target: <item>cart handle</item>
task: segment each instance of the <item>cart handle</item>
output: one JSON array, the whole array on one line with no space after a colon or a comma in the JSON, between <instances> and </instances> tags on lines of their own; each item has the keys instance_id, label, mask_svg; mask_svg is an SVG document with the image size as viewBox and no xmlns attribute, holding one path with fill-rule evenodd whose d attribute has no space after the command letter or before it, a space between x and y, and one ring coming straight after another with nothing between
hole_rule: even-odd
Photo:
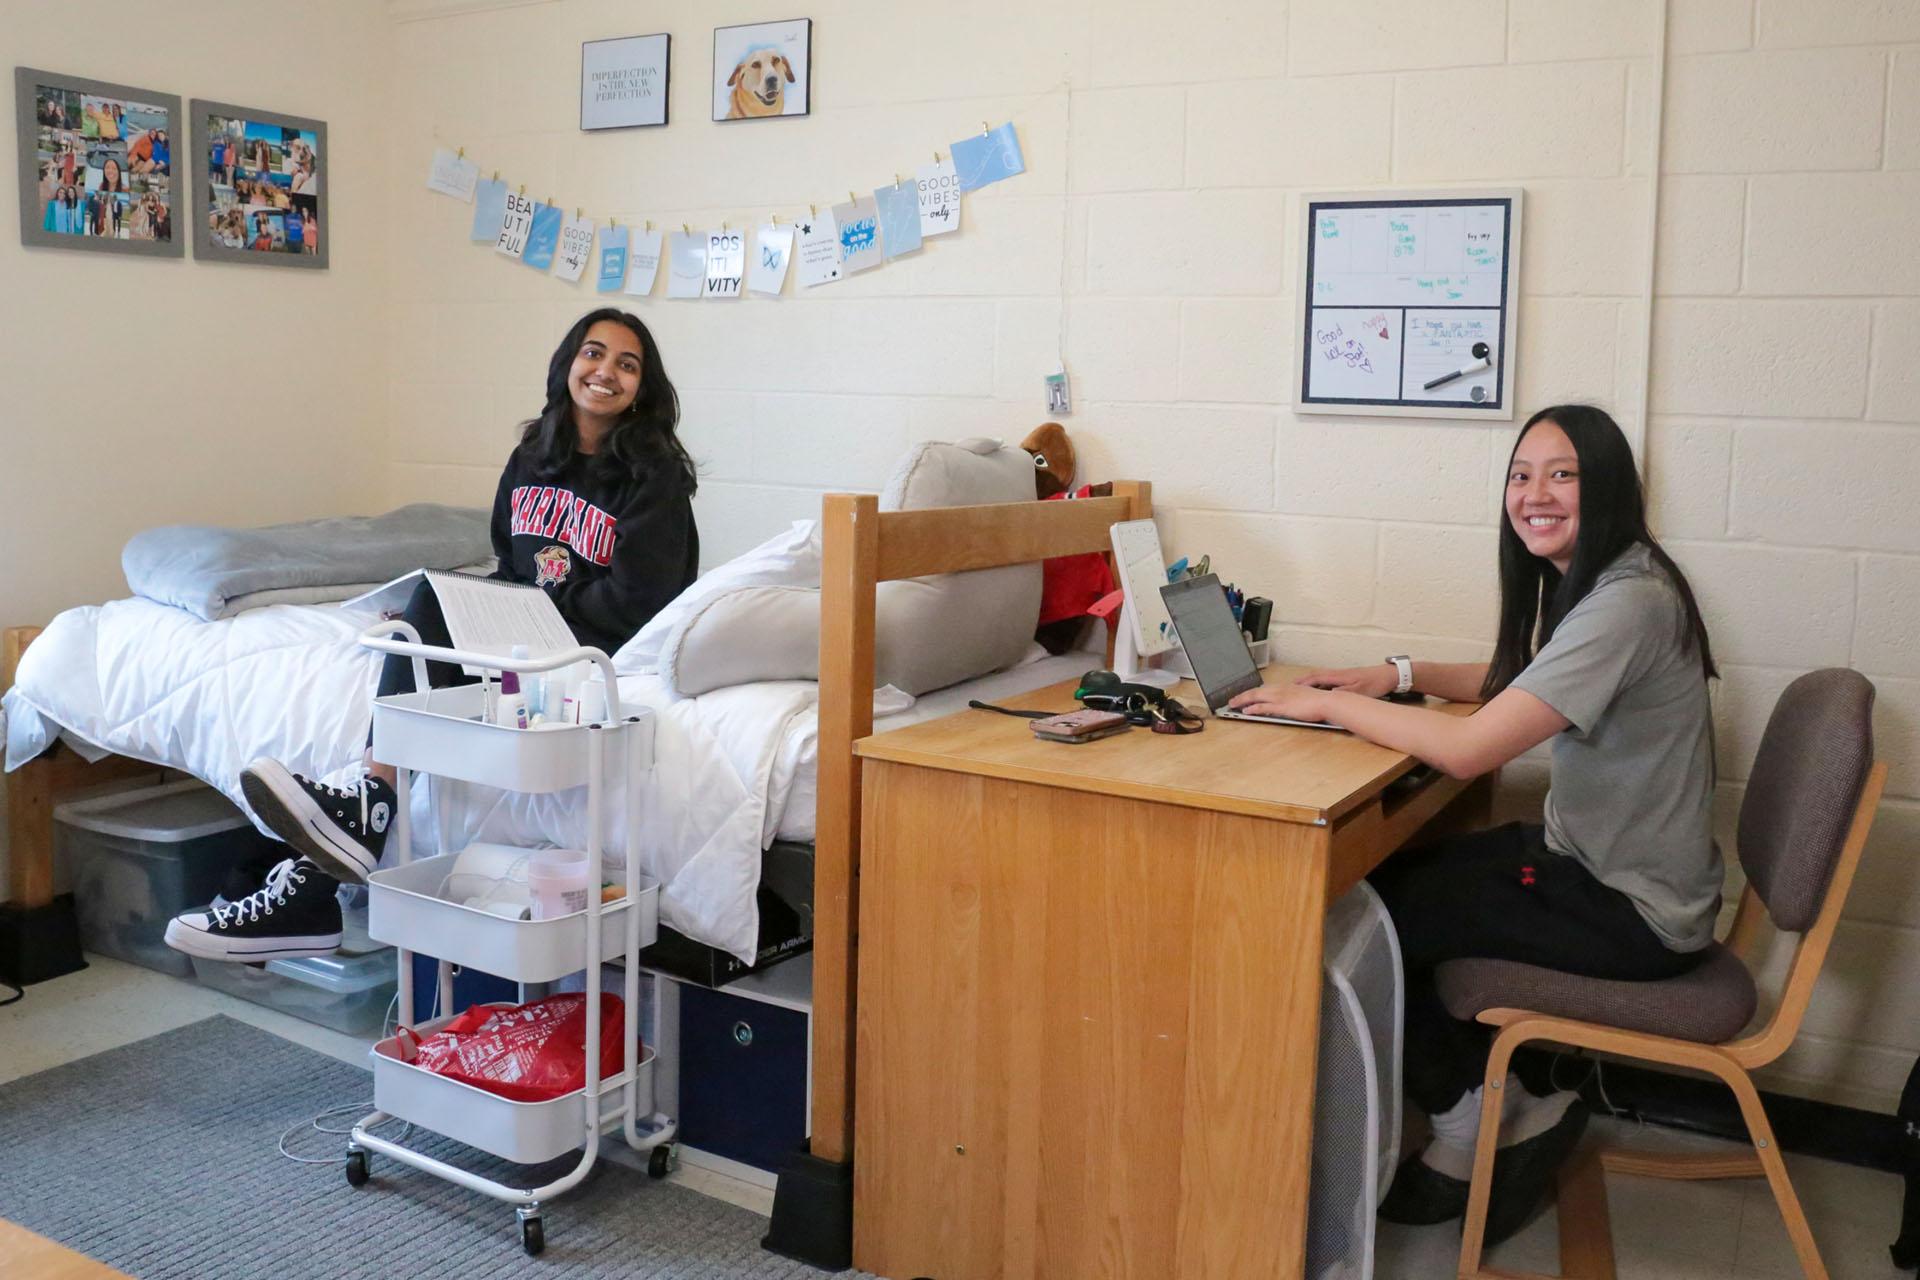
<instances>
[{"instance_id":1,"label":"cart handle","mask_svg":"<svg viewBox=\"0 0 1920 1280\"><path fill-rule=\"evenodd\" d=\"M609 724L620 725L625 719L619 696L617 674L608 656L599 648L580 646L538 657L521 659L422 644L416 627L400 618L378 622L362 631L358 640L363 646L385 653L412 659L416 691L428 690L426 663L428 659L495 670L529 674L545 672L585 661L594 662L601 670L606 683ZM405 635L405 641L391 638L393 632Z\"/></svg>"}]
</instances>

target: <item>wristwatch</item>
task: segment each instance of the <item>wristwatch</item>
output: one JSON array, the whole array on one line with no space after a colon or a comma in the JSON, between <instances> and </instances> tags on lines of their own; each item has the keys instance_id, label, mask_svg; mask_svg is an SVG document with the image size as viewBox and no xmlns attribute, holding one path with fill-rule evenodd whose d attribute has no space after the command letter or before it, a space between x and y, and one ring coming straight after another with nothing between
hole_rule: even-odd
<instances>
[{"instance_id":1,"label":"wristwatch","mask_svg":"<svg viewBox=\"0 0 1920 1280\"><path fill-rule=\"evenodd\" d=\"M1398 673L1397 688L1393 691L1397 694L1406 694L1413 689L1413 669L1411 657L1404 655L1391 655L1383 660L1395 667Z\"/></svg>"}]
</instances>

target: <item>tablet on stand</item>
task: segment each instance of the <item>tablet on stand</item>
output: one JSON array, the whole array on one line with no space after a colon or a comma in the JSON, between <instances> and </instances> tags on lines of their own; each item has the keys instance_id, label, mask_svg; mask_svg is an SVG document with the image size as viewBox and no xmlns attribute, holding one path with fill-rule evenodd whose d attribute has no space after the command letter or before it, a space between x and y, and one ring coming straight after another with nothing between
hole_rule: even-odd
<instances>
[{"instance_id":1,"label":"tablet on stand","mask_svg":"<svg viewBox=\"0 0 1920 1280\"><path fill-rule=\"evenodd\" d=\"M1153 519L1116 522L1110 529L1116 567L1123 592L1123 603L1116 626L1114 668L1122 680L1164 688L1177 684L1184 676L1151 664L1152 657L1174 651L1178 647L1173 625L1159 590L1166 584L1166 564Z\"/></svg>"}]
</instances>

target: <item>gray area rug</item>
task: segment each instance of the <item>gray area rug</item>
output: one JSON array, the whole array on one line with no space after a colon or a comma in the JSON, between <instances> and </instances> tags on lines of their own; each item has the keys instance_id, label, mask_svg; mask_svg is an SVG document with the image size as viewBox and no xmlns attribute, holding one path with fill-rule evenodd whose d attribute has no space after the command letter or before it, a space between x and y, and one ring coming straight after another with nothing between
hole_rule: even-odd
<instances>
[{"instance_id":1,"label":"gray area rug","mask_svg":"<svg viewBox=\"0 0 1920 1280\"><path fill-rule=\"evenodd\" d=\"M768 1221L757 1214L600 1160L584 1185L544 1206L546 1251L536 1259L522 1253L512 1207L375 1155L372 1181L358 1189L346 1185L342 1164L302 1165L276 1151L282 1132L332 1106L372 1099L371 1074L226 1017L215 1017L0 1086L0 1215L143 1280L335 1280L401 1276L476 1280L544 1274L600 1278L797 1280L829 1274L760 1249ZM537 1185L548 1178L416 1129L407 1144L513 1185ZM346 1139L301 1129L286 1144L298 1156L341 1156ZM576 1155L544 1167L548 1177L573 1165ZM348 1113L327 1122L343 1129L361 1113Z\"/></svg>"}]
</instances>

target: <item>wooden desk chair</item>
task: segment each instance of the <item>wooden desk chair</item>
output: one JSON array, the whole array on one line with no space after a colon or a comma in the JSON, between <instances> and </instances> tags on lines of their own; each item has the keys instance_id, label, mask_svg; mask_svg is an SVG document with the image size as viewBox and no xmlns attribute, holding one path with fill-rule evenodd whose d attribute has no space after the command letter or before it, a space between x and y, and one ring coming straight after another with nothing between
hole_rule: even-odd
<instances>
[{"instance_id":1,"label":"wooden desk chair","mask_svg":"<svg viewBox=\"0 0 1920 1280\"><path fill-rule=\"evenodd\" d=\"M1482 1267L1483 1242L1501 1110L1501 1089L1514 1050L1531 1041L1546 1041L1708 1072L1732 1088L1755 1147L1751 1155L1659 1155L1607 1149L1578 1159L1561 1182L1560 1231L1563 1276L1610 1280L1614 1275L1602 1171L1681 1179L1766 1177L1807 1278L1828 1277L1748 1071L1777 1059L1796 1036L1840 917L1884 783L1887 765L1873 762L1871 708L1875 689L1864 677L1846 669L1824 669L1799 677L1782 692L1763 735L1738 818L1738 855L1748 878L1726 946L1715 943L1699 967L1675 979L1642 983L1587 979L1509 961L1465 960L1444 964L1435 977L1450 1012L1499 1027L1488 1063L1482 1118L1458 1268L1463 1280L1516 1275ZM1747 964L1763 915L1800 939L1776 1010L1761 1030L1741 1037L1758 1001Z\"/></svg>"}]
</instances>

